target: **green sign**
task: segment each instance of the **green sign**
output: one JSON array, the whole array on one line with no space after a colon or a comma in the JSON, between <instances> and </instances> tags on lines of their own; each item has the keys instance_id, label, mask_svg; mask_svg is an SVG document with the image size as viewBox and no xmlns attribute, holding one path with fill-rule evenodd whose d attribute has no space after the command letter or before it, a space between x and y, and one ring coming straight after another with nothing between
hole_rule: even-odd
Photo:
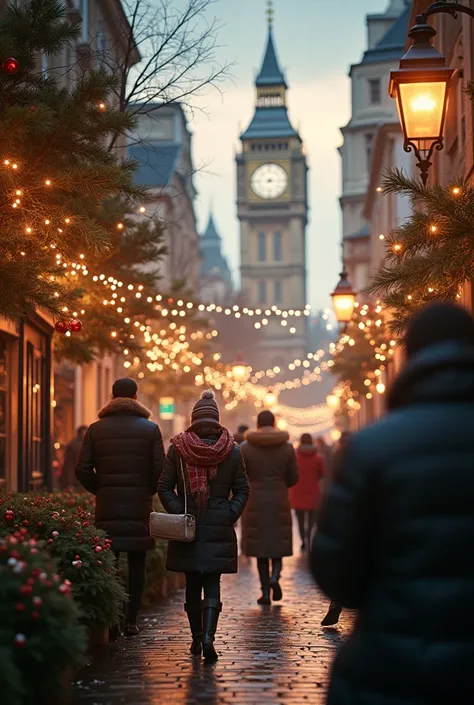
<instances>
[{"instance_id":1,"label":"green sign","mask_svg":"<svg viewBox=\"0 0 474 705\"><path fill-rule=\"evenodd\" d=\"M173 420L175 413L175 407L174 398L170 397L161 398L159 402L159 409L160 417L164 420Z\"/></svg>"}]
</instances>

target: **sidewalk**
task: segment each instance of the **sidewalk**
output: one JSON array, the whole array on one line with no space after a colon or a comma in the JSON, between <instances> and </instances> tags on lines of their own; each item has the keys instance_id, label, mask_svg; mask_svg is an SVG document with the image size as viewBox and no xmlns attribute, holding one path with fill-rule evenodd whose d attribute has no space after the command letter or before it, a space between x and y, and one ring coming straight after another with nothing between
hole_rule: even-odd
<instances>
[{"instance_id":1,"label":"sidewalk","mask_svg":"<svg viewBox=\"0 0 474 705\"><path fill-rule=\"evenodd\" d=\"M269 608L259 607L256 603L259 592L255 560L248 564L243 558L238 576L223 576L223 598L224 608L215 644L220 657L216 666L209 666L189 656L190 635L183 607L183 594L177 593L142 617L140 637L132 639L123 639L110 647L81 673L74 690L75 705L297 705L323 705L328 683L330 666L336 649L350 626L350 618L344 616L338 630L324 630L319 626L327 608L327 602L318 592L306 567L306 558L298 556L285 561L282 582L284 601Z\"/></svg>"}]
</instances>

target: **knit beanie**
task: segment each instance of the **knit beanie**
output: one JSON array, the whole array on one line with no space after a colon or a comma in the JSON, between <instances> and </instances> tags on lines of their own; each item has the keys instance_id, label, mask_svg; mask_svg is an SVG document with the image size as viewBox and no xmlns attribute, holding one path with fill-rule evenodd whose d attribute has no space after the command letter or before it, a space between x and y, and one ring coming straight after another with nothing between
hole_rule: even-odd
<instances>
[{"instance_id":1,"label":"knit beanie","mask_svg":"<svg viewBox=\"0 0 474 705\"><path fill-rule=\"evenodd\" d=\"M215 393L211 390L205 390L202 394L200 399L194 405L191 416L191 426L196 426L204 423L219 424L220 417L219 408L215 399Z\"/></svg>"},{"instance_id":2,"label":"knit beanie","mask_svg":"<svg viewBox=\"0 0 474 705\"><path fill-rule=\"evenodd\" d=\"M406 354L410 358L428 347L445 342L461 342L474 345L474 319L467 310L448 302L439 302L424 307L419 313L415 314L409 323L405 338Z\"/></svg>"}]
</instances>

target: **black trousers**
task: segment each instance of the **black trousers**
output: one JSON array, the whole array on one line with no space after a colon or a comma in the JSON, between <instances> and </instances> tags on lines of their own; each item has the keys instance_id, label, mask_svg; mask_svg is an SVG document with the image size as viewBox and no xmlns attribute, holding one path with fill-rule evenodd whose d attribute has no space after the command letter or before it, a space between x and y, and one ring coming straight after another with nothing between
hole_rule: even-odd
<instances>
[{"instance_id":1,"label":"black trousers","mask_svg":"<svg viewBox=\"0 0 474 705\"><path fill-rule=\"evenodd\" d=\"M269 591L270 587L270 559L266 558L258 558L257 561L259 575L263 592ZM272 558L272 578L279 580L282 568L282 558Z\"/></svg>"},{"instance_id":2,"label":"black trousers","mask_svg":"<svg viewBox=\"0 0 474 705\"><path fill-rule=\"evenodd\" d=\"M311 535L312 530L316 522L317 514L316 510L295 510L298 522L299 530L301 538L302 543L306 544L309 547Z\"/></svg>"},{"instance_id":3,"label":"black trousers","mask_svg":"<svg viewBox=\"0 0 474 705\"><path fill-rule=\"evenodd\" d=\"M204 599L210 599L221 600L221 593L220 586L221 574L217 573L210 573L188 572L185 574L186 580L186 604L200 604L204 593Z\"/></svg>"},{"instance_id":4,"label":"black trousers","mask_svg":"<svg viewBox=\"0 0 474 705\"><path fill-rule=\"evenodd\" d=\"M136 622L141 604L145 584L146 568L146 551L128 551L128 591L129 597L127 621L131 623ZM118 567L120 554L119 552L115 552Z\"/></svg>"}]
</instances>

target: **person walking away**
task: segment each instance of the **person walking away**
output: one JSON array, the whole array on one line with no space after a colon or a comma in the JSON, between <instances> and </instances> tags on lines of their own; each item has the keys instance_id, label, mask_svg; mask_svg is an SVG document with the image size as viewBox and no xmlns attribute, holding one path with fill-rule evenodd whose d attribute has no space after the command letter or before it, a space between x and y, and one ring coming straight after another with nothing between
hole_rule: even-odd
<instances>
[{"instance_id":1,"label":"person walking away","mask_svg":"<svg viewBox=\"0 0 474 705\"><path fill-rule=\"evenodd\" d=\"M88 427L84 425L78 428L76 432L76 436L66 445L62 467L59 477L59 487L62 491L69 489L76 491L83 491L83 487L77 480L75 473L76 468L83 442Z\"/></svg>"},{"instance_id":2,"label":"person walking away","mask_svg":"<svg viewBox=\"0 0 474 705\"><path fill-rule=\"evenodd\" d=\"M164 449L160 428L149 419L152 413L137 400L138 387L131 377L115 380L112 390L112 399L99 413L99 420L90 426L85 436L76 471L76 477L86 490L96 495L95 519L97 528L105 530L109 537L118 562L120 553L128 552L129 605L125 628L126 635L131 636L139 633L137 621L145 581L146 551L154 548L154 541L149 532L149 516L152 510L152 497L157 491L158 481L164 464Z\"/></svg>"},{"instance_id":3,"label":"person walking away","mask_svg":"<svg viewBox=\"0 0 474 705\"><path fill-rule=\"evenodd\" d=\"M187 543L169 541L166 569L186 574L186 600L185 607L192 635L191 654L198 656L202 653L207 661L216 661L218 657L214 645L219 616L222 609L220 582L222 573L236 573L238 569L237 542L234 526L245 508L249 494L249 485L240 451L229 431L220 424L220 412L212 390L205 390L193 408L190 427L172 439L159 485L159 497L166 511L171 514L182 514L184 510L184 493L189 494L188 511L196 517L196 535L194 541ZM184 471L186 486L182 483L181 466Z\"/></svg>"},{"instance_id":4,"label":"person walking away","mask_svg":"<svg viewBox=\"0 0 474 705\"><path fill-rule=\"evenodd\" d=\"M316 522L316 518L321 496L321 483L325 473L324 461L313 442L312 436L308 433L304 433L301 437L299 446L296 453L299 476L298 483L290 489L290 500L291 506L295 511L298 522L301 541L301 551L304 552L310 545L311 532Z\"/></svg>"},{"instance_id":5,"label":"person walking away","mask_svg":"<svg viewBox=\"0 0 474 705\"><path fill-rule=\"evenodd\" d=\"M247 425L243 424L238 427L238 428L237 432L234 437L235 442L239 445L241 445L245 439L245 435L249 428Z\"/></svg>"},{"instance_id":6,"label":"person walking away","mask_svg":"<svg viewBox=\"0 0 474 705\"><path fill-rule=\"evenodd\" d=\"M471 705L474 701L474 680L471 673L474 660L474 510L474 320L467 311L449 303L436 303L422 310L409 323L405 339L407 365L393 385L388 400L388 413L382 420L351 438L323 502L312 557L313 572L322 590L345 606L360 611L353 630L335 659L327 705L351 705L356 702L383 705Z\"/></svg>"},{"instance_id":7,"label":"person walking away","mask_svg":"<svg viewBox=\"0 0 474 705\"><path fill-rule=\"evenodd\" d=\"M260 605L271 605L270 590L274 601L280 601L283 597L280 582L283 558L292 555L292 518L288 490L298 482L298 470L294 448L289 442L289 434L275 427L275 417L271 411L265 410L257 416L257 429L247 433L246 440L240 447L247 470L251 492L249 501L242 520L243 528L242 545L245 556L257 558L262 594L258 601ZM272 571L270 576L270 558L272 562Z\"/></svg>"},{"instance_id":8,"label":"person walking away","mask_svg":"<svg viewBox=\"0 0 474 705\"><path fill-rule=\"evenodd\" d=\"M330 483L338 466L342 461L342 457L351 435L349 431L344 431L335 447L330 468L326 472L326 484ZM321 622L321 626L326 627L332 627L338 624L342 611L342 606L336 600L332 600L327 613Z\"/></svg>"},{"instance_id":9,"label":"person walking away","mask_svg":"<svg viewBox=\"0 0 474 705\"><path fill-rule=\"evenodd\" d=\"M330 475L333 456L333 450L332 446L328 445L325 440L323 436L319 436L316 441L316 446L319 452L323 459L325 467L326 476Z\"/></svg>"}]
</instances>

